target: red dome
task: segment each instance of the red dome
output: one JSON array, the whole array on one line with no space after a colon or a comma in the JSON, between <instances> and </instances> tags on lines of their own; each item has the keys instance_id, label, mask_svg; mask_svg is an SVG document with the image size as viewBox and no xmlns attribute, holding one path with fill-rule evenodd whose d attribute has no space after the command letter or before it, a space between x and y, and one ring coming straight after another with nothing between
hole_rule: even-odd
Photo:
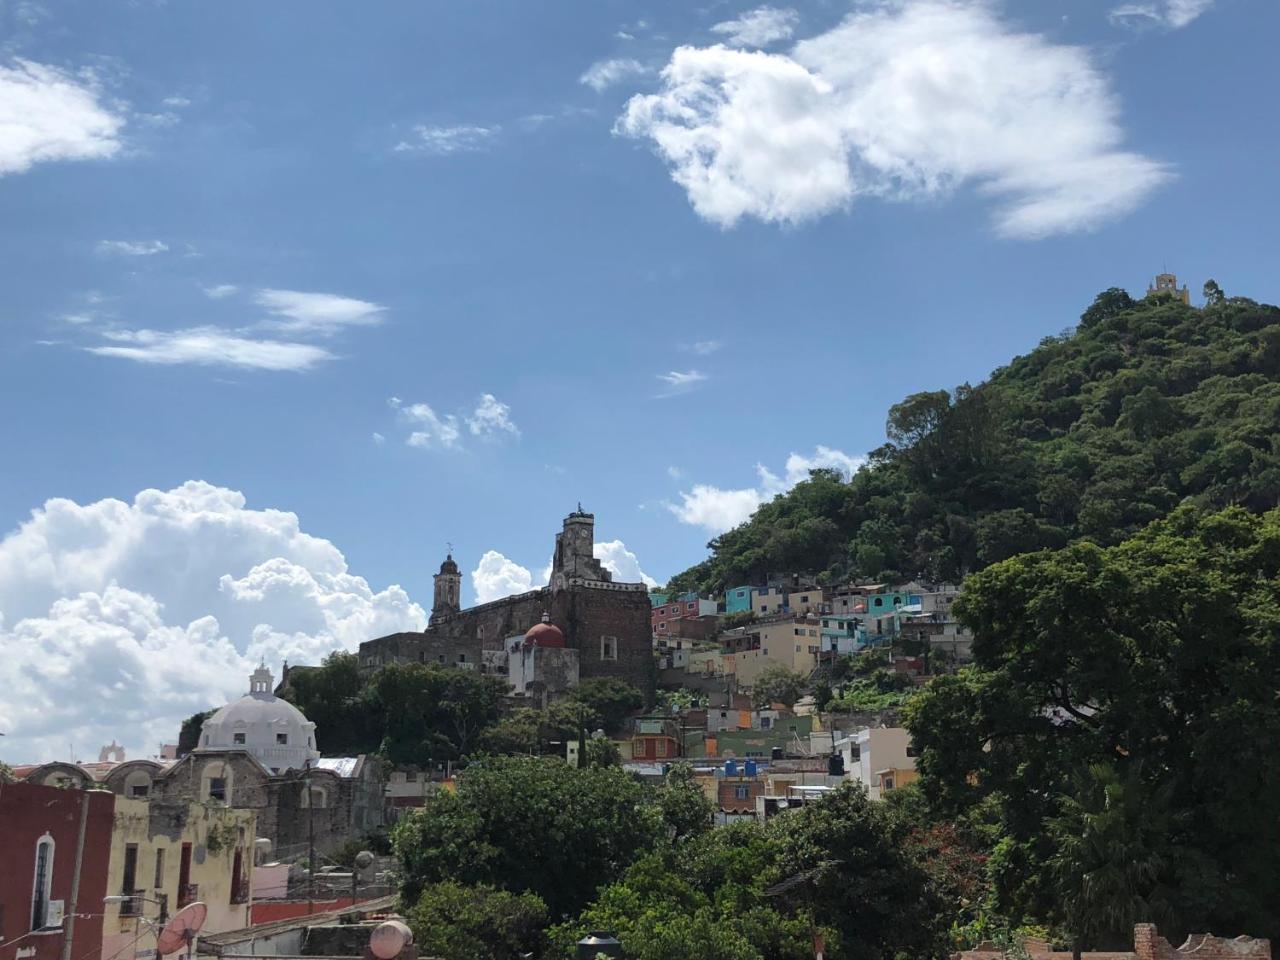
<instances>
[{"instance_id":1,"label":"red dome","mask_svg":"<svg viewBox=\"0 0 1280 960\"><path fill-rule=\"evenodd\" d=\"M546 622L540 622L529 629L525 635L525 645L549 648L564 648L566 644L562 631L553 624Z\"/></svg>"}]
</instances>

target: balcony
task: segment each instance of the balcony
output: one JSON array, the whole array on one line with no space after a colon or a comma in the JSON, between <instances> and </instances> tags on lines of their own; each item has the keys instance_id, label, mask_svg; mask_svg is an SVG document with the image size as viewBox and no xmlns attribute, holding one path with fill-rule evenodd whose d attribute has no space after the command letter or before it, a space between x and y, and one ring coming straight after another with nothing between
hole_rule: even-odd
<instances>
[{"instance_id":1,"label":"balcony","mask_svg":"<svg viewBox=\"0 0 1280 960\"><path fill-rule=\"evenodd\" d=\"M198 884L188 883L179 885L177 907L182 908L198 900Z\"/></svg>"}]
</instances>

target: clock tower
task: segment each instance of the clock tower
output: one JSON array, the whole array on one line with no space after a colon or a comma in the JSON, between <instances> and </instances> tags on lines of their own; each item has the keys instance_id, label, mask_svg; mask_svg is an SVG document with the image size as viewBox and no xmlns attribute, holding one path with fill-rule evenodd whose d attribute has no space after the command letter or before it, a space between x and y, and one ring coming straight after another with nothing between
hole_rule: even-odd
<instances>
[{"instance_id":1,"label":"clock tower","mask_svg":"<svg viewBox=\"0 0 1280 960\"><path fill-rule=\"evenodd\" d=\"M552 567L551 585L553 589L563 589L569 578L610 581L612 577L594 557L594 515L585 512L579 503L577 510L565 517L561 533L557 534Z\"/></svg>"}]
</instances>

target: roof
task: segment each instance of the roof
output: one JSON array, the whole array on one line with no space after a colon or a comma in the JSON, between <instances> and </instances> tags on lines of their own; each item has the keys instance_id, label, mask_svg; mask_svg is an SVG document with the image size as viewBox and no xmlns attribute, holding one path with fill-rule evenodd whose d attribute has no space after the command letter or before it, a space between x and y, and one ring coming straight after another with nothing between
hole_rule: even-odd
<instances>
[{"instance_id":1,"label":"roof","mask_svg":"<svg viewBox=\"0 0 1280 960\"><path fill-rule=\"evenodd\" d=\"M398 899L397 895L388 895L341 909L307 915L211 934L202 934L197 941L199 953L221 954L225 948L259 938L305 927L321 925L339 920L343 916L354 914L377 914L392 909Z\"/></svg>"},{"instance_id":2,"label":"roof","mask_svg":"<svg viewBox=\"0 0 1280 960\"><path fill-rule=\"evenodd\" d=\"M315 762L314 766L319 769L331 771L344 778L355 776L361 757L339 757L337 758L321 758Z\"/></svg>"}]
</instances>

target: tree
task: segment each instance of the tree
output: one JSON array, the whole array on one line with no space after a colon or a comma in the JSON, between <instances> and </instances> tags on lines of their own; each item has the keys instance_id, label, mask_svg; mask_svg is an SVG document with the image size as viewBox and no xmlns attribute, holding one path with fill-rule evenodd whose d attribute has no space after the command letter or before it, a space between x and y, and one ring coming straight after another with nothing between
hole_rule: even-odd
<instances>
[{"instance_id":1,"label":"tree","mask_svg":"<svg viewBox=\"0 0 1280 960\"><path fill-rule=\"evenodd\" d=\"M443 960L516 960L529 955L541 955L545 942L544 928L548 919L547 906L533 893L514 894L485 885L465 886L449 880L425 887L407 915L417 949L425 955Z\"/></svg>"},{"instance_id":2,"label":"tree","mask_svg":"<svg viewBox=\"0 0 1280 960\"><path fill-rule=\"evenodd\" d=\"M606 677L602 678L590 678L582 681L569 692L568 700L587 706L598 719L606 733L613 734L621 730L630 715L644 706L644 696L641 691L620 678Z\"/></svg>"},{"instance_id":3,"label":"tree","mask_svg":"<svg viewBox=\"0 0 1280 960\"><path fill-rule=\"evenodd\" d=\"M803 694L807 679L802 675L780 664L766 668L760 673L752 685L753 699L757 706L765 707L774 702L780 702L791 708Z\"/></svg>"},{"instance_id":4,"label":"tree","mask_svg":"<svg viewBox=\"0 0 1280 960\"><path fill-rule=\"evenodd\" d=\"M374 726L381 734L379 751L393 763L424 766L435 760L460 758L478 748L482 731L497 722L507 685L496 678L429 664L390 664L378 672L360 695L360 708L371 715Z\"/></svg>"},{"instance_id":5,"label":"tree","mask_svg":"<svg viewBox=\"0 0 1280 960\"><path fill-rule=\"evenodd\" d=\"M663 821L672 839L679 842L704 833L711 828L716 807L707 797L695 778L693 768L685 761L671 766L663 785L658 792L658 802Z\"/></svg>"},{"instance_id":6,"label":"tree","mask_svg":"<svg viewBox=\"0 0 1280 960\"><path fill-rule=\"evenodd\" d=\"M1173 936L1204 929L1235 929L1275 937L1280 929L1272 904L1280 900L1280 867L1268 852L1280 841L1280 759L1264 745L1280 737L1280 706L1275 693L1280 667L1280 510L1257 516L1237 507L1213 514L1185 505L1129 540L1108 549L1084 542L1056 551L1019 556L988 568L971 578L955 607L974 635L975 666L935 680L906 708L925 793L940 811L961 813L986 799L998 803L1005 837L992 853L997 904L1013 920L1054 917L1063 881L1117 865L1094 862L1092 850L1115 840L1145 866L1124 874L1127 902L1169 902ZM1115 766L1123 792L1103 780L1082 793L1080 771ZM1132 841L1135 818L1152 811ZM1061 824L1046 834L1045 822Z\"/></svg>"},{"instance_id":7,"label":"tree","mask_svg":"<svg viewBox=\"0 0 1280 960\"><path fill-rule=\"evenodd\" d=\"M183 721L178 738L177 753L179 757L184 756L198 746L203 723L214 714L215 710L208 710L194 714Z\"/></svg>"},{"instance_id":8,"label":"tree","mask_svg":"<svg viewBox=\"0 0 1280 960\"><path fill-rule=\"evenodd\" d=\"M1224 303L1226 299L1225 294L1215 280L1210 279L1205 282L1203 289L1203 293L1206 302L1206 306L1218 306Z\"/></svg>"},{"instance_id":9,"label":"tree","mask_svg":"<svg viewBox=\"0 0 1280 960\"><path fill-rule=\"evenodd\" d=\"M319 667L297 667L290 670L282 695L296 705L316 726L315 737L318 748L325 754L340 756L377 751L381 739L378 720L359 699L366 684L360 674L358 658L354 653L338 651L326 656Z\"/></svg>"},{"instance_id":10,"label":"tree","mask_svg":"<svg viewBox=\"0 0 1280 960\"><path fill-rule=\"evenodd\" d=\"M583 766L608 767L619 767L622 761L621 753L617 745L613 741L606 738L595 737L586 740L582 762Z\"/></svg>"},{"instance_id":11,"label":"tree","mask_svg":"<svg viewBox=\"0 0 1280 960\"><path fill-rule=\"evenodd\" d=\"M617 879L632 861L656 842L662 827L648 788L617 767L570 768L563 760L549 757L492 757L471 764L459 778L456 792L441 791L430 795L423 807L409 813L395 828L392 841L403 866L402 897L412 903L429 884L452 880L468 885L487 884L514 892L533 892L543 899L553 917L580 910L592 897L597 887Z\"/></svg>"}]
</instances>

